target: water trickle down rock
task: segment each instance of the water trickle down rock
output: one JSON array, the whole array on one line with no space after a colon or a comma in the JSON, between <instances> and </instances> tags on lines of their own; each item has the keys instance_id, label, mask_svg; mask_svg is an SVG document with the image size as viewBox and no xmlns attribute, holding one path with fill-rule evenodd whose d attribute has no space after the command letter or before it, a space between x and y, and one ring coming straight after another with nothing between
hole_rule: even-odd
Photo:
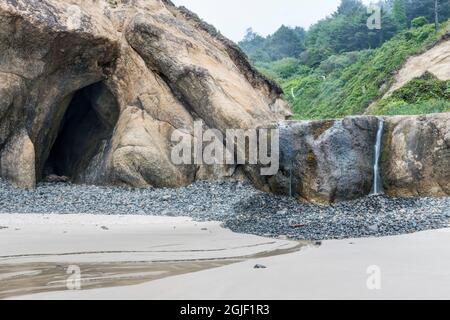
<instances>
[{"instance_id":1,"label":"water trickle down rock","mask_svg":"<svg viewBox=\"0 0 450 320\"><path fill-rule=\"evenodd\" d=\"M375 145L374 169L374 181L371 195L378 195L382 193L383 191L381 178L380 167L380 163L382 147L384 127L384 119L380 117L379 120L377 135Z\"/></svg>"}]
</instances>

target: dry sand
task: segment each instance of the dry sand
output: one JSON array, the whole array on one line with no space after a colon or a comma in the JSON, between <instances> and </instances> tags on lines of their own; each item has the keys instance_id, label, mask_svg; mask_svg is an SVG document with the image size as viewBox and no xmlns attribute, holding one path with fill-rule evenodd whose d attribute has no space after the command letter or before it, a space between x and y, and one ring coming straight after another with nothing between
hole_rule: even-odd
<instances>
[{"instance_id":1,"label":"dry sand","mask_svg":"<svg viewBox=\"0 0 450 320\"><path fill-rule=\"evenodd\" d=\"M450 299L450 229L423 232L402 236L332 241L324 241L320 247L308 245L298 251L273 256L267 252L280 250L293 250L299 243L235 234L223 229L216 223L197 224L188 219L178 218L174 219L145 217L128 218L109 217L75 216L40 218L43 216L11 216L9 222L5 216L0 215L0 224L9 228L0 230L0 241L2 245L0 263L0 284L18 273L23 277L36 278L39 271L35 268L17 269L17 265L60 261L84 263L86 272L83 277L115 277L97 286L102 288L77 291L56 291L20 296L19 299ZM380 272L380 289L370 290L367 285L368 279L374 280L373 267ZM113 250L118 253L69 254L62 256L63 252L83 251ZM157 267L153 262L151 268L139 261L160 261ZM36 231L46 229L53 232L44 232L42 240ZM8 265L16 267L4 273L1 269ZM255 264L265 265L267 269L254 269ZM17 255L43 253L50 255L17 256ZM10 229L16 225L21 225L23 229L16 231ZM39 221L49 220L53 223L35 224ZM74 225L78 221L85 223L83 227ZM133 262L136 272L130 272ZM126 279L120 283L120 274ZM105 225L109 230L98 229ZM192 259L188 263L179 260ZM179 273L172 271L178 266ZM114 268L123 268L119 273ZM169 256L171 261L163 263ZM98 259L103 262L99 268ZM70 241L63 241L68 236Z\"/></svg>"}]
</instances>

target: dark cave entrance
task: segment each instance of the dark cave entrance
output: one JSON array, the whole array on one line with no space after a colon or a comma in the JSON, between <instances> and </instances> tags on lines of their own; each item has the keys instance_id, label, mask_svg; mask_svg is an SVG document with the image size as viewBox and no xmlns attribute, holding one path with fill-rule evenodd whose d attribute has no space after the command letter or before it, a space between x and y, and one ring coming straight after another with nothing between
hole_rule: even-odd
<instances>
[{"instance_id":1,"label":"dark cave entrance","mask_svg":"<svg viewBox=\"0 0 450 320\"><path fill-rule=\"evenodd\" d=\"M118 119L119 111L117 101L103 83L97 83L76 91L69 104L61 121L56 139L51 149L47 160L45 164L43 174L44 178L52 175L69 178L72 182L78 182L92 160L109 142Z\"/></svg>"}]
</instances>

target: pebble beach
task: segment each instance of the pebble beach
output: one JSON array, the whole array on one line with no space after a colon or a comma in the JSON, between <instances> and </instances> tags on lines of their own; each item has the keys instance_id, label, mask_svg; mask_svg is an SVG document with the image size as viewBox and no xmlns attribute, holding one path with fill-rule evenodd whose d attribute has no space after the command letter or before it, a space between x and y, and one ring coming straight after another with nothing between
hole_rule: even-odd
<instances>
[{"instance_id":1,"label":"pebble beach","mask_svg":"<svg viewBox=\"0 0 450 320\"><path fill-rule=\"evenodd\" d=\"M222 222L223 226L235 232L284 239L317 241L335 239L390 236L443 228L449 226L450 216L450 198L415 198L401 199L384 196L371 196L356 200L325 206L308 203L301 203L292 198L281 196L276 196L259 191L249 184L240 182L198 182L186 187L175 189L140 189L78 185L67 183L42 183L34 190L18 190L2 180L0 184L0 213L14 213L75 214L80 213L118 215L142 215L180 217L189 217L199 222L212 221Z\"/></svg>"}]
</instances>

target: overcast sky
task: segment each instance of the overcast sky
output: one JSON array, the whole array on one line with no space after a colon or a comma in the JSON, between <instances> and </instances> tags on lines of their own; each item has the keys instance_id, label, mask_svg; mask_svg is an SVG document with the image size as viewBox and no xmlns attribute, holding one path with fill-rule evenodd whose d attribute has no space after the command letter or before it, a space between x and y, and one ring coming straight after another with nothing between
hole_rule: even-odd
<instances>
[{"instance_id":1,"label":"overcast sky","mask_svg":"<svg viewBox=\"0 0 450 320\"><path fill-rule=\"evenodd\" d=\"M197 14L206 21L212 24L226 36L235 41L240 41L243 37L247 28L252 27L254 31L264 36L273 33L283 24L291 26L300 26L307 28L312 24L334 12L340 3L340 0L171 0L177 5L182 5L188 8ZM364 0L364 2L370 3L370 0Z\"/></svg>"}]
</instances>

